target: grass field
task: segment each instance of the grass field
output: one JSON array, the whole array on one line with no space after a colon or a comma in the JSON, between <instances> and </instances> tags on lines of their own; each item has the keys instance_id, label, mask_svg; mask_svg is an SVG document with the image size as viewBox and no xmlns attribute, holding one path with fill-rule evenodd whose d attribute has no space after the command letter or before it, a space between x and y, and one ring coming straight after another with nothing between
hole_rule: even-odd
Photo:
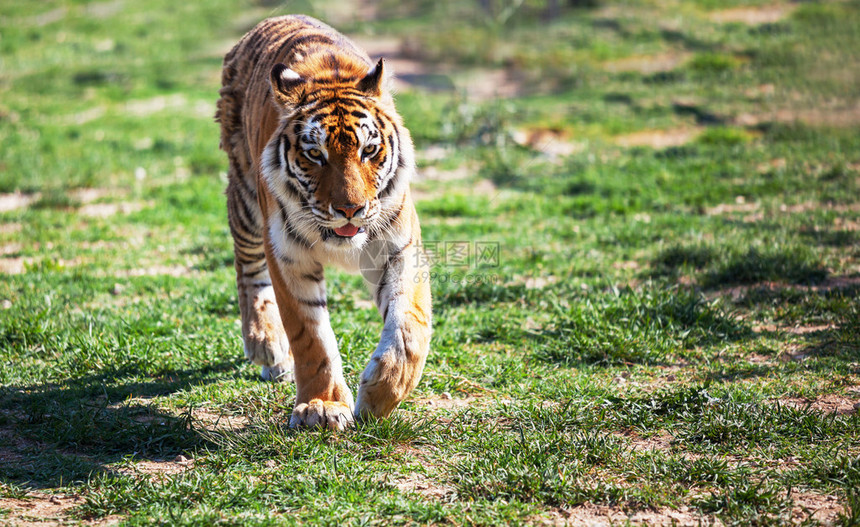
<instances>
[{"instance_id":1,"label":"grass field","mask_svg":"<svg viewBox=\"0 0 860 527\"><path fill-rule=\"evenodd\" d=\"M105 525L466 524L860 525L860 91L860 1L794 3L750 0L578 2L549 14L540 2L436 2L347 3L337 12L319 2L114 0L99 3L47 0L0 3L0 486L0 523ZM263 383L243 357L224 195L226 164L213 118L223 55L242 34L265 16L297 12L318 16L347 32L400 71L398 106L417 143L421 178L413 184L426 243L434 252L434 337L425 377L393 417L340 434L287 429L296 387ZM382 327L360 278L328 270L329 308L349 382L354 387Z\"/></svg>"}]
</instances>

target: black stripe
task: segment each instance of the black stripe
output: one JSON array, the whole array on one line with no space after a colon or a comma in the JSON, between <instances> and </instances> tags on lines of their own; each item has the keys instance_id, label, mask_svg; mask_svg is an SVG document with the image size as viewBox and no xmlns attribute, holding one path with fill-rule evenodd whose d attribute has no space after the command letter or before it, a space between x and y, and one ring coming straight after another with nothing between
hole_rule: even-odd
<instances>
[{"instance_id":1,"label":"black stripe","mask_svg":"<svg viewBox=\"0 0 860 527\"><path fill-rule=\"evenodd\" d=\"M286 218L283 214L286 210L286 204L281 200L279 196L275 196L275 200L279 208L279 211L283 211L282 212L282 217L286 223Z\"/></svg>"},{"instance_id":2,"label":"black stripe","mask_svg":"<svg viewBox=\"0 0 860 527\"><path fill-rule=\"evenodd\" d=\"M305 238L305 237L291 229L286 229L285 235L290 237L305 249L310 249L312 243Z\"/></svg>"},{"instance_id":3,"label":"black stripe","mask_svg":"<svg viewBox=\"0 0 860 527\"><path fill-rule=\"evenodd\" d=\"M310 183L308 183L299 178L297 174L293 172L292 168L288 162L286 168L285 166L285 171L289 177L296 181L304 188L306 192L310 192Z\"/></svg>"},{"instance_id":4,"label":"black stripe","mask_svg":"<svg viewBox=\"0 0 860 527\"><path fill-rule=\"evenodd\" d=\"M260 249L263 242L252 244L246 242L240 241L237 236L234 235L234 247L241 249L244 254L258 254L263 251Z\"/></svg>"},{"instance_id":5,"label":"black stripe","mask_svg":"<svg viewBox=\"0 0 860 527\"><path fill-rule=\"evenodd\" d=\"M259 237L261 234L260 223L257 218L256 212L248 203L247 196L237 195L240 198L241 208L236 211L244 214L244 218L238 218L242 221L242 225L252 236ZM253 205L258 205L255 201Z\"/></svg>"},{"instance_id":6,"label":"black stripe","mask_svg":"<svg viewBox=\"0 0 860 527\"><path fill-rule=\"evenodd\" d=\"M284 226L283 233L285 237L289 237L295 241L305 249L309 249L312 245L309 241L300 234L296 232L291 228L287 218L286 212L284 208L281 208L280 212L282 221Z\"/></svg>"},{"instance_id":7,"label":"black stripe","mask_svg":"<svg viewBox=\"0 0 860 527\"><path fill-rule=\"evenodd\" d=\"M259 260L256 258L246 258L242 257L242 253L234 252L236 264L237 263L240 265L250 264L254 263Z\"/></svg>"},{"instance_id":8,"label":"black stripe","mask_svg":"<svg viewBox=\"0 0 860 527\"><path fill-rule=\"evenodd\" d=\"M311 281L318 283L322 282L324 278L321 274L305 274L301 276L303 279Z\"/></svg>"},{"instance_id":9,"label":"black stripe","mask_svg":"<svg viewBox=\"0 0 860 527\"><path fill-rule=\"evenodd\" d=\"M238 245L245 248L257 248L262 243L248 239L234 227L233 222L228 222L230 228L231 234L234 240L234 244Z\"/></svg>"},{"instance_id":10,"label":"black stripe","mask_svg":"<svg viewBox=\"0 0 860 527\"><path fill-rule=\"evenodd\" d=\"M250 212L244 202L240 199L240 204L233 203L229 211L232 213L234 224L237 228L241 228L242 233L254 238L260 237L260 234L252 215L249 219Z\"/></svg>"},{"instance_id":11,"label":"black stripe","mask_svg":"<svg viewBox=\"0 0 860 527\"><path fill-rule=\"evenodd\" d=\"M398 178L397 177L396 171L392 176L388 178L383 189L379 192L378 197L383 198L387 197L391 192L395 186L394 183Z\"/></svg>"},{"instance_id":12,"label":"black stripe","mask_svg":"<svg viewBox=\"0 0 860 527\"><path fill-rule=\"evenodd\" d=\"M264 265L257 270L258 271L248 272L244 272L243 271L242 276L246 278L250 277L255 276L263 272L267 271L267 266L265 263ZM270 281L268 285L271 285Z\"/></svg>"},{"instance_id":13,"label":"black stripe","mask_svg":"<svg viewBox=\"0 0 860 527\"><path fill-rule=\"evenodd\" d=\"M284 135L283 134L279 136L277 144L275 151L274 160L274 164L277 169L279 169L282 167L281 156L284 151L283 146ZM286 158L286 156L283 157Z\"/></svg>"},{"instance_id":14,"label":"black stripe","mask_svg":"<svg viewBox=\"0 0 860 527\"><path fill-rule=\"evenodd\" d=\"M326 309L327 305L326 299L318 299L312 300L297 298L297 301L302 304L311 307Z\"/></svg>"},{"instance_id":15,"label":"black stripe","mask_svg":"<svg viewBox=\"0 0 860 527\"><path fill-rule=\"evenodd\" d=\"M278 149L276 153L276 163L278 168L282 168L282 162L281 158L283 155L283 163L286 164L288 163L288 158L287 153L291 146L289 140L284 133L279 138L278 145Z\"/></svg>"},{"instance_id":16,"label":"black stripe","mask_svg":"<svg viewBox=\"0 0 860 527\"><path fill-rule=\"evenodd\" d=\"M313 44L333 44L333 40L325 35L315 34L307 35L296 38L287 38L281 45L277 52L272 55L275 56L279 56L283 55L284 49L288 47L297 48L301 46L308 47Z\"/></svg>"}]
</instances>

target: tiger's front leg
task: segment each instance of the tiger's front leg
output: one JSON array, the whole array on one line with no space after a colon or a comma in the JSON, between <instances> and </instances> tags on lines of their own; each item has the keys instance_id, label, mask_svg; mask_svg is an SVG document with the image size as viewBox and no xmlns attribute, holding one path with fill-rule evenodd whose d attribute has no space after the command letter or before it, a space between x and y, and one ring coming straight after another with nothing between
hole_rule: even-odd
<instances>
[{"instance_id":1,"label":"tiger's front leg","mask_svg":"<svg viewBox=\"0 0 860 527\"><path fill-rule=\"evenodd\" d=\"M356 417L369 416L386 417L407 397L420 380L428 353L431 333L431 299L428 267L423 263L417 226L417 218L413 214L414 234L405 246L395 247L390 251L374 285L374 298L384 321L384 325L380 341L360 379L356 409Z\"/></svg>"},{"instance_id":2,"label":"tiger's front leg","mask_svg":"<svg viewBox=\"0 0 860 527\"><path fill-rule=\"evenodd\" d=\"M322 427L341 431L353 423L353 401L352 394L343 377L341 360L327 310L326 295L322 265L316 262L293 260L267 243L267 258L272 269L272 281L283 325L290 343L294 361L294 376L297 390L295 407L290 420L290 427Z\"/></svg>"}]
</instances>

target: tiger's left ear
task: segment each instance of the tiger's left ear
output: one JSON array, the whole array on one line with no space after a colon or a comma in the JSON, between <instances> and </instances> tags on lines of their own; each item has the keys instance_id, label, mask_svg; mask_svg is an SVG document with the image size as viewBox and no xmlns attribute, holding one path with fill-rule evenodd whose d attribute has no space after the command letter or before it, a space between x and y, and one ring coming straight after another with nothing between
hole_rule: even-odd
<instances>
[{"instance_id":1,"label":"tiger's left ear","mask_svg":"<svg viewBox=\"0 0 860 527\"><path fill-rule=\"evenodd\" d=\"M376 65L370 69L367 75L359 81L356 87L368 95L376 97L381 96L385 88L384 84L385 80L384 67L384 59L380 58Z\"/></svg>"},{"instance_id":2,"label":"tiger's left ear","mask_svg":"<svg viewBox=\"0 0 860 527\"><path fill-rule=\"evenodd\" d=\"M306 95L305 86L305 80L296 73L283 64L279 63L274 65L270 73L270 82L273 96L280 105L286 107L298 105L302 103Z\"/></svg>"}]
</instances>

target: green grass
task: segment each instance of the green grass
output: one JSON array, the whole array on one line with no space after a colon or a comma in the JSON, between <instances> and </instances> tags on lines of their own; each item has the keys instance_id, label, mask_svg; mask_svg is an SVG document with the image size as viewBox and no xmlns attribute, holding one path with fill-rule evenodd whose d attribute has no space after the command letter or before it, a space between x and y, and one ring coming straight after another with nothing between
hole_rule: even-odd
<instances>
[{"instance_id":1,"label":"green grass","mask_svg":"<svg viewBox=\"0 0 860 527\"><path fill-rule=\"evenodd\" d=\"M793 4L778 21L758 25L716 21L714 14L729 8L770 9L774 2L572 2L547 22L545 1L495 3L488 13L476 2L383 2L369 18L308 2L90 3L67 1L0 4L0 194L22 193L30 204L0 212L0 519L18 521L27 513L16 500L45 501L60 493L81 499L58 514L68 520L116 518L128 525L435 524L518 524L577 518L596 507L616 524L667 521L670 514L732 525L859 524L860 418L852 405L860 401L860 206L860 117L857 113L860 7L857 2ZM453 91L409 89L397 94L398 106L415 139L423 175L443 174L416 180L424 240L438 251L433 271L434 338L423 382L392 417L340 434L289 430L295 386L263 384L243 358L224 193L226 164L213 118L223 52L258 20L289 11L318 15L352 34L393 39L431 75L451 74ZM328 271L329 306L349 384L355 385L382 327L359 277ZM461 89L465 72L502 68L516 84L516 98L482 100ZM631 138L690 131L685 140L658 147ZM444 253L449 244L470 246L473 259L463 266ZM532 144L521 138L534 131L549 134ZM478 246L499 251L479 261Z\"/></svg>"}]
</instances>

